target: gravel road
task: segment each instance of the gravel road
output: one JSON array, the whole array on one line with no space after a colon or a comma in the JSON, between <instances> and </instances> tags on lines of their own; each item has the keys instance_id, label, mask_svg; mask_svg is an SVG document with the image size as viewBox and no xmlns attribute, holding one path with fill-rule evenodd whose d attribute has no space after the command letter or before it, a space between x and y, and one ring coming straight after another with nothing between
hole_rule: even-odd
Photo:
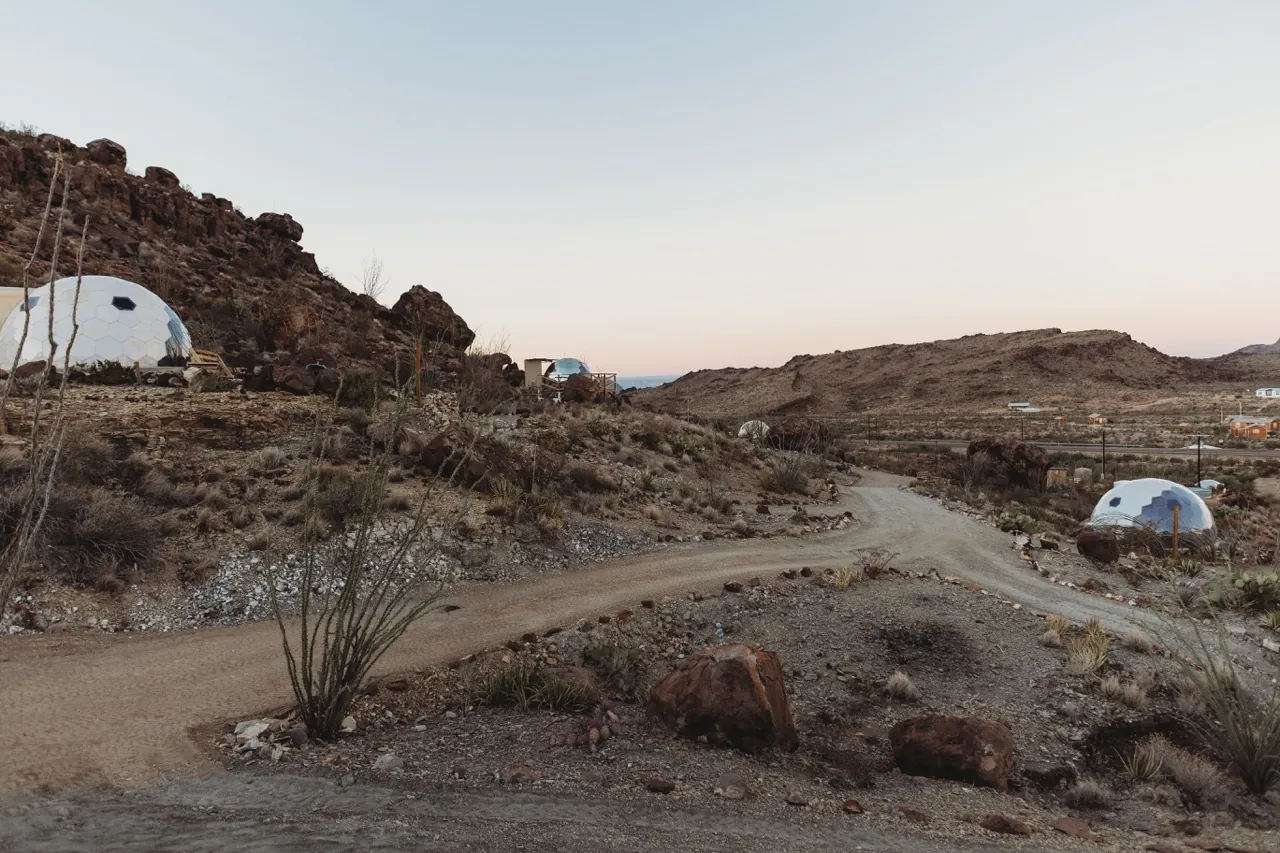
<instances>
[{"instance_id":1,"label":"gravel road","mask_svg":"<svg viewBox=\"0 0 1280 853\"><path fill-rule=\"evenodd\" d=\"M84 785L122 786L194 772L208 765L203 748L188 735L192 729L226 719L245 719L290 702L275 623L269 622L180 633L5 638L0 643L0 705L6 709L6 743L0 797ZM511 585L478 585L456 589L447 600L461 609L434 613L419 622L379 664L382 673L443 663L516 637L637 605L643 599L718 588L723 582L805 566L823 567L847 562L854 548L883 545L901 553L897 566L957 575L1035 610L1057 611L1079 622L1095 615L1116 631L1153 618L1121 604L1049 584L1018 559L1007 535L896 487L900 480L873 474L863 487L847 490L845 501L860 522L847 530L806 538L696 543Z\"/></svg>"},{"instance_id":2,"label":"gravel road","mask_svg":"<svg viewBox=\"0 0 1280 853\"><path fill-rule=\"evenodd\" d=\"M332 780L290 775L252 776L239 774L184 780L137 790L0 810L0 849L38 853L314 853L351 850L372 851L556 851L562 853L621 851L716 853L729 849L746 853L789 853L793 851L875 851L879 853L979 853L992 850L1050 853L1080 849L1062 837L992 842L912 837L874 826L869 815L824 821L733 816L666 807L652 794L630 805L514 792L406 791L363 784L343 788Z\"/></svg>"}]
</instances>

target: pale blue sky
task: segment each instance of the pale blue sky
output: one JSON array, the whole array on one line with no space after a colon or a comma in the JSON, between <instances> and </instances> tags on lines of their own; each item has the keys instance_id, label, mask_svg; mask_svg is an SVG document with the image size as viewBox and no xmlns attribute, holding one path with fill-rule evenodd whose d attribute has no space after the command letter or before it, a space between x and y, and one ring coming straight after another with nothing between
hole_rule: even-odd
<instances>
[{"instance_id":1,"label":"pale blue sky","mask_svg":"<svg viewBox=\"0 0 1280 853\"><path fill-rule=\"evenodd\" d=\"M27 122L83 143L105 135L127 146L131 168L165 165L193 188L230 198L246 212L287 211L305 225L304 245L341 280L355 286L363 257L377 251L397 292L417 282L441 292L484 338L506 337L516 356L584 355L595 368L636 374L779 363L793 354L1037 327L1118 328L1168 352L1206 356L1280 335L1280 2L949 0L945 2L269 2L84 2L0 0L6 79L0 90L0 121Z\"/></svg>"}]
</instances>

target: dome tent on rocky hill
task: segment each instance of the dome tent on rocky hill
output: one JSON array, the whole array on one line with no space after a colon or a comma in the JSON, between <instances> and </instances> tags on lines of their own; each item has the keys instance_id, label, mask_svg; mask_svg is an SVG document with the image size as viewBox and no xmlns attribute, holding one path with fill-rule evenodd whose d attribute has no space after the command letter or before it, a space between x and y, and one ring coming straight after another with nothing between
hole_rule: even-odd
<instances>
[{"instance_id":1,"label":"dome tent on rocky hill","mask_svg":"<svg viewBox=\"0 0 1280 853\"><path fill-rule=\"evenodd\" d=\"M59 348L53 360L59 365L67 355L65 348L70 341L70 364L77 365L112 362L131 367L135 365L144 368L185 366L193 351L190 336L181 319L165 301L141 285L113 276L83 276L78 300L76 296L77 278L66 278L30 291L29 296L10 311L0 327L0 368L4 369L49 359L49 314L53 312L53 337Z\"/></svg>"}]
</instances>

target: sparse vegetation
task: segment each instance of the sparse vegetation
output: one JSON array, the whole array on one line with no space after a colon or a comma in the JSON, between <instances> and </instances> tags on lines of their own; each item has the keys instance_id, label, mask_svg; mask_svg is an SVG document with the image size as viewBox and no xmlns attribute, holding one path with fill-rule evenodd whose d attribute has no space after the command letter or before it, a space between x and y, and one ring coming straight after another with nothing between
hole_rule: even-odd
<instances>
[{"instance_id":1,"label":"sparse vegetation","mask_svg":"<svg viewBox=\"0 0 1280 853\"><path fill-rule=\"evenodd\" d=\"M1148 635L1144 632L1138 629L1134 629L1125 633L1122 638L1122 644L1124 648L1139 654L1148 655L1153 654L1156 650L1156 646Z\"/></svg>"},{"instance_id":2,"label":"sparse vegetation","mask_svg":"<svg viewBox=\"0 0 1280 853\"><path fill-rule=\"evenodd\" d=\"M871 549L860 549L854 552L855 561L859 564L865 577L873 580L878 578L888 570L891 563L898 556L897 552L882 548L873 548Z\"/></svg>"},{"instance_id":3,"label":"sparse vegetation","mask_svg":"<svg viewBox=\"0 0 1280 853\"><path fill-rule=\"evenodd\" d=\"M807 494L809 479L803 455L798 452L788 452L763 471L760 476L760 485L766 491L781 494Z\"/></svg>"},{"instance_id":4,"label":"sparse vegetation","mask_svg":"<svg viewBox=\"0 0 1280 853\"><path fill-rule=\"evenodd\" d=\"M901 671L895 671L886 682L886 691L892 699L899 702L910 703L918 702L922 696L920 691L906 674Z\"/></svg>"},{"instance_id":5,"label":"sparse vegetation","mask_svg":"<svg viewBox=\"0 0 1280 853\"><path fill-rule=\"evenodd\" d=\"M840 590L845 590L864 579L866 574L861 565L851 565L838 567L830 572L823 575L824 582L833 589Z\"/></svg>"},{"instance_id":6,"label":"sparse vegetation","mask_svg":"<svg viewBox=\"0 0 1280 853\"><path fill-rule=\"evenodd\" d=\"M1071 807L1082 810L1095 810L1108 808L1112 801L1112 794L1099 783L1091 779L1083 779L1067 790L1064 796L1065 802Z\"/></svg>"},{"instance_id":7,"label":"sparse vegetation","mask_svg":"<svg viewBox=\"0 0 1280 853\"><path fill-rule=\"evenodd\" d=\"M643 658L638 649L612 640L597 640L587 645L583 651L583 660L585 665L592 669L607 687L627 699L634 699L639 691L643 668Z\"/></svg>"},{"instance_id":8,"label":"sparse vegetation","mask_svg":"<svg viewBox=\"0 0 1280 853\"><path fill-rule=\"evenodd\" d=\"M1063 648L1064 643L1060 634L1056 630L1050 629L1044 632L1040 639L1040 644L1048 648Z\"/></svg>"},{"instance_id":9,"label":"sparse vegetation","mask_svg":"<svg viewBox=\"0 0 1280 853\"><path fill-rule=\"evenodd\" d=\"M529 661L519 661L506 666L488 678L482 689L483 701L491 705L513 707L523 711L540 709L581 713L589 711L598 704L600 697L598 691L584 683L568 680L553 674L545 667Z\"/></svg>"},{"instance_id":10,"label":"sparse vegetation","mask_svg":"<svg viewBox=\"0 0 1280 853\"><path fill-rule=\"evenodd\" d=\"M1123 761L1126 775L1134 782L1149 782L1163 780L1172 784L1180 791L1187 802L1197 806L1222 797L1226 785L1222 773L1213 763L1172 744L1162 736L1154 735L1139 743Z\"/></svg>"},{"instance_id":11,"label":"sparse vegetation","mask_svg":"<svg viewBox=\"0 0 1280 853\"><path fill-rule=\"evenodd\" d=\"M1140 710L1147 706L1147 693L1143 686L1133 681L1123 682L1116 676L1112 675L1105 677L1101 683L1101 690L1108 699L1129 708Z\"/></svg>"},{"instance_id":12,"label":"sparse vegetation","mask_svg":"<svg viewBox=\"0 0 1280 853\"><path fill-rule=\"evenodd\" d=\"M1066 673L1074 675L1085 675L1099 672L1107 664L1110 648L1109 637L1105 630L1095 623L1091 623L1083 633L1071 636L1067 643L1068 654L1065 666Z\"/></svg>"}]
</instances>

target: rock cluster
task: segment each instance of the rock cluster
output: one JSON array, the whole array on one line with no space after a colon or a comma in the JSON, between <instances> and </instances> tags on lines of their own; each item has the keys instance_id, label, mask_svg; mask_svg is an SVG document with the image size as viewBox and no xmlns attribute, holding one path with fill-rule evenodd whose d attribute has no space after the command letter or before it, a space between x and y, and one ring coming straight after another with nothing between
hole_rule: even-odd
<instances>
[{"instance_id":1,"label":"rock cluster","mask_svg":"<svg viewBox=\"0 0 1280 853\"><path fill-rule=\"evenodd\" d=\"M320 268L313 254L300 247L304 227L287 213L267 212L251 219L227 200L210 193L193 194L170 169L152 165L141 175L128 173L126 148L111 140L98 139L80 148L62 137L0 132L0 285L15 280L32 248L53 178L55 158L61 151L70 188L68 206L78 224L89 217L84 273L120 276L147 286L169 302L192 330L196 345L220 351L230 366L248 368L266 363L304 367L320 357L328 367L366 366L389 375L398 364L406 377L414 362L415 341L428 341L427 361L446 374L475 335L438 293L414 286L391 310L350 290ZM36 268L37 278L49 270Z\"/></svg>"}]
</instances>

